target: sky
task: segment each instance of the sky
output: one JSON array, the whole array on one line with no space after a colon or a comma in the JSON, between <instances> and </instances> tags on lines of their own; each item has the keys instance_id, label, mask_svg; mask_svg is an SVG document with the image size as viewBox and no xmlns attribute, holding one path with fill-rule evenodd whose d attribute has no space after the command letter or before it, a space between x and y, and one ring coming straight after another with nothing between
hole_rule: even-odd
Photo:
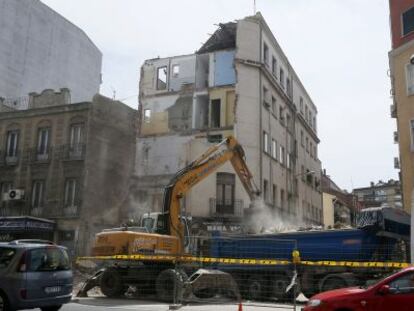
<instances>
[{"instance_id":1,"label":"sky","mask_svg":"<svg viewBox=\"0 0 414 311\"><path fill-rule=\"evenodd\" d=\"M391 47L390 37L388 0L256 0L256 9L261 12L318 109L319 156L323 167L339 187L349 190L355 188L368 186L371 181L398 179L398 172L393 166L393 158L398 155L398 148L393 142L393 133L396 129L395 119L390 119L390 107L392 103L388 73L388 52ZM218 23L232 21L254 14L254 0L102 0L41 0L46 4L85 31L103 54L103 61L101 93L107 96L116 98L135 108L138 104L138 88L140 68L145 59L194 53L216 29Z\"/></svg>"}]
</instances>

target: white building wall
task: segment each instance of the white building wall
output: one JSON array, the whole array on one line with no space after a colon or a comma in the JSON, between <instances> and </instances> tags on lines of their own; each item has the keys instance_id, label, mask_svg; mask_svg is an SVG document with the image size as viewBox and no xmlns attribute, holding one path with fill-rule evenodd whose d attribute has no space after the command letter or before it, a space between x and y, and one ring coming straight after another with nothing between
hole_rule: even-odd
<instances>
[{"instance_id":1,"label":"white building wall","mask_svg":"<svg viewBox=\"0 0 414 311\"><path fill-rule=\"evenodd\" d=\"M0 73L0 97L15 98L25 96L32 92L40 93L43 89L55 89L66 88L70 89L72 102L91 101L93 96L98 93L101 80L101 73L102 55L100 51L82 30L61 16L38 0L0 0Z\"/></svg>"}]
</instances>

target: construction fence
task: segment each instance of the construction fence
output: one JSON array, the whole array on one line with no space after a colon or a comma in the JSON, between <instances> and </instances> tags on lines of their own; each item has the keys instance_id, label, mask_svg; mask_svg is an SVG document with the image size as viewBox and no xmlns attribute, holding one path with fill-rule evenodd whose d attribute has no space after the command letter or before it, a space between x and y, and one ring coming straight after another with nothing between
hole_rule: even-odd
<instances>
[{"instance_id":1,"label":"construction fence","mask_svg":"<svg viewBox=\"0 0 414 311\"><path fill-rule=\"evenodd\" d=\"M82 269L87 266L91 269L98 272L94 281L89 286L99 286L103 294L110 297L127 295L132 297L158 300L175 304L197 302L217 304L226 302L267 303L274 307L274 303L286 303L295 307L297 298L300 294L308 298L319 292L332 289L353 286L363 286L409 265L400 257L404 250L399 250L397 245L385 243L380 250L377 243L361 245L349 238L343 246L328 242L308 241L303 246L294 239L279 239L272 237L250 235L234 237L218 236L188 238L186 245L186 256L149 253L135 254L123 254L111 256L85 257L78 258L77 265Z\"/></svg>"}]
</instances>

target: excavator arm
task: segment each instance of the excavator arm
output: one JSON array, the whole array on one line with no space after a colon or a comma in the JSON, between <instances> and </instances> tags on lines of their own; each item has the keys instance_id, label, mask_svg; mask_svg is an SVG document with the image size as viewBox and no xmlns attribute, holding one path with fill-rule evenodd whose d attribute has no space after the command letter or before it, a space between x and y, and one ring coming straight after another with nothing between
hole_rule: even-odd
<instances>
[{"instance_id":1,"label":"excavator arm","mask_svg":"<svg viewBox=\"0 0 414 311\"><path fill-rule=\"evenodd\" d=\"M211 174L228 161L230 161L235 171L249 196L252 202L259 196L260 192L258 188L255 184L251 173L246 164L244 150L233 136L229 136L217 145L211 147L199 157L177 173L171 180L170 184L165 188L164 197L164 212L168 217L168 228L169 234L177 237L180 244L178 249L183 252L184 229L180 219L180 199L193 187Z\"/></svg>"}]
</instances>

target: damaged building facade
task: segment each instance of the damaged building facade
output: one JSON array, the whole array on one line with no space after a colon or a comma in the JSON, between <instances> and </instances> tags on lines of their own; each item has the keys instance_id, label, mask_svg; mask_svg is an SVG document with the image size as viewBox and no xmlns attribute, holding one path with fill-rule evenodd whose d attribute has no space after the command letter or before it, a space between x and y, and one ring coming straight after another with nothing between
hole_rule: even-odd
<instances>
[{"instance_id":1,"label":"damaged building facade","mask_svg":"<svg viewBox=\"0 0 414 311\"><path fill-rule=\"evenodd\" d=\"M11 240L17 238L47 238L66 246L73 255L88 254L95 234L105 228L117 227L123 220L123 207L128 199L130 176L134 166L136 143L136 110L118 101L114 101L101 95L95 95L92 101L87 102L71 103L69 89L63 89L56 91L48 89L40 93L30 93L28 110L12 109L0 102L0 240ZM32 232L48 229L44 234L38 235L29 232L24 224L30 222ZM7 229L7 234L1 234Z\"/></svg>"},{"instance_id":2,"label":"damaged building facade","mask_svg":"<svg viewBox=\"0 0 414 311\"><path fill-rule=\"evenodd\" d=\"M220 25L218 29L195 54L146 60L141 69L139 117L135 178L134 206L130 211L130 217L136 217L144 212L161 210L163 198L163 188L175 173L193 160L213 144L230 135L234 135L244 148L248 165L261 191L265 207L274 218L285 219L300 225L322 223L322 198L320 188L321 164L318 158L317 109L299 79L262 16L259 12L254 16ZM216 230L237 230L250 204L250 200L231 165L227 163L192 189L182 202L182 213L192 217L192 233Z\"/></svg>"}]
</instances>

